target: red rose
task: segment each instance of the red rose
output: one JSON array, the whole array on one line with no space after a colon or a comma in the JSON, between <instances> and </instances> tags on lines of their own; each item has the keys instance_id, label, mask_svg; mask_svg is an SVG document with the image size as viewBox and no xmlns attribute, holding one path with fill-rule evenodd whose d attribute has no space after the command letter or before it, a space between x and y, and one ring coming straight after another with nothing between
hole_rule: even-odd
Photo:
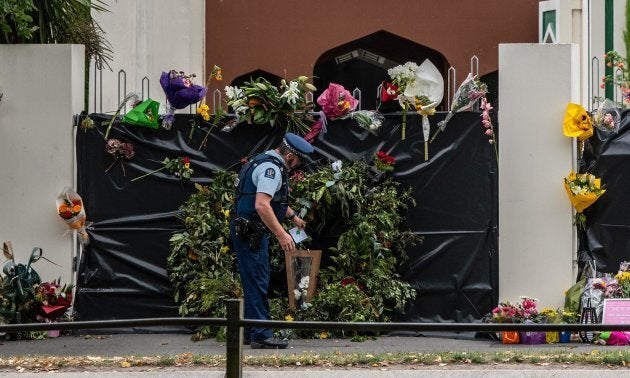
<instances>
[{"instance_id":1,"label":"red rose","mask_svg":"<svg viewBox=\"0 0 630 378\"><path fill-rule=\"evenodd\" d=\"M355 282L354 278L350 277L346 278L344 278L340 283L342 287L344 287L351 284L355 283Z\"/></svg>"},{"instance_id":2,"label":"red rose","mask_svg":"<svg viewBox=\"0 0 630 378\"><path fill-rule=\"evenodd\" d=\"M183 164L190 164L190 159L187 157L183 157L182 160Z\"/></svg>"},{"instance_id":3,"label":"red rose","mask_svg":"<svg viewBox=\"0 0 630 378\"><path fill-rule=\"evenodd\" d=\"M377 152L377 159L381 161L381 162L389 165L393 165L395 162L395 158L392 156L382 151L378 151L380 152Z\"/></svg>"},{"instance_id":4,"label":"red rose","mask_svg":"<svg viewBox=\"0 0 630 378\"><path fill-rule=\"evenodd\" d=\"M381 101L383 102L387 102L396 100L398 97L399 92L398 91L398 87L395 85L384 81L381 90Z\"/></svg>"}]
</instances>

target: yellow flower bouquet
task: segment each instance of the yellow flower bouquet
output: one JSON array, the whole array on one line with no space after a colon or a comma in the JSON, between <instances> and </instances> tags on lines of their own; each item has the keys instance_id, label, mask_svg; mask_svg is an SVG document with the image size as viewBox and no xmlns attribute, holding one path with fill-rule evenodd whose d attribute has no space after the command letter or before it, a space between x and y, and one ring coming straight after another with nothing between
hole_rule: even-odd
<instances>
[{"instance_id":1,"label":"yellow flower bouquet","mask_svg":"<svg viewBox=\"0 0 630 378\"><path fill-rule=\"evenodd\" d=\"M586 224L586 217L583 213L584 210L595 202L606 190L602 188L601 179L589 173L577 174L573 171L571 171L568 176L564 178L564 186L568 195L569 199L576 210L575 225L579 228L584 229Z\"/></svg>"}]
</instances>

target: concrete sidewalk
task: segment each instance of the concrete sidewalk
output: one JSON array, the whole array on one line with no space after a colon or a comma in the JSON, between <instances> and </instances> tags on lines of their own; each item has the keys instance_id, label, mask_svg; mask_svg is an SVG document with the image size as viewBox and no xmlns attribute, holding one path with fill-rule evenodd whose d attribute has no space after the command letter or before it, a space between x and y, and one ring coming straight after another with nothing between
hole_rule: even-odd
<instances>
[{"instance_id":1,"label":"concrete sidewalk","mask_svg":"<svg viewBox=\"0 0 630 378\"><path fill-rule=\"evenodd\" d=\"M196 355L226 355L226 344L213 339L193 342L190 334L102 334L98 335L66 336L42 340L0 341L0 357L5 358L12 356L99 356L104 357L127 356L165 356L189 353ZM391 334L360 342L353 342L349 339L309 339L291 340L288 348L284 350L267 350L244 348L244 355L285 354L299 354L304 352L325 353L339 352L344 353L363 353L378 354L390 352L415 352L419 353L442 352L491 352L532 350L537 351L568 351L576 353L598 350L613 350L620 347L605 346L575 342L563 344L524 345L520 344L505 345L498 341L474 338L474 334L421 333L423 334Z\"/></svg>"},{"instance_id":2,"label":"concrete sidewalk","mask_svg":"<svg viewBox=\"0 0 630 378\"><path fill-rule=\"evenodd\" d=\"M617 377L629 369L621 367L563 365L503 364L449 364L442 366L409 365L332 367L328 368L319 366L271 367L243 366L243 377L298 377L310 378L321 377L364 378L381 377L394 378L417 377L477 377L481 376L493 378L530 377ZM362 342L353 342L349 339L292 340L287 350L254 350L244 346L244 356L268 356L297 355L307 352L318 354L341 353L383 354L390 352L422 353L441 352L464 352L543 351L580 353L585 352L591 353L595 350L616 350L628 348L579 343L530 345L505 345L500 342L486 339L476 339L473 334L425 333L383 336ZM190 334L101 334L95 335L69 336L40 340L6 341L0 342L0 357L5 359L15 357L59 356L129 357L175 356L184 354L225 356L226 344L212 340L193 342ZM53 370L56 376L72 378L92 376L115 377L145 376L158 377L225 377L225 367L191 366L152 366L126 368L113 366L100 368L93 366L83 368ZM0 370L0 376L38 377L44 372Z\"/></svg>"}]
</instances>

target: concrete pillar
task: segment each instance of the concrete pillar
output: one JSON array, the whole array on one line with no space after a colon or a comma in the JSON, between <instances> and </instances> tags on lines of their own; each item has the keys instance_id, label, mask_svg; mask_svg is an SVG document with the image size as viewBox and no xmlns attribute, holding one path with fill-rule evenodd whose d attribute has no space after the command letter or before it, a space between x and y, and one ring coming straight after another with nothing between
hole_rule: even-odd
<instances>
[{"instance_id":1,"label":"concrete pillar","mask_svg":"<svg viewBox=\"0 0 630 378\"><path fill-rule=\"evenodd\" d=\"M0 241L11 240L14 250L16 263L27 263L33 247L43 247L43 256L55 262L58 266L42 259L33 266L44 281L51 281L61 277L62 282L70 284L72 275L71 264L74 252L71 236L64 236L67 227L57 213L55 200L65 186L74 187L75 173L73 115L80 113L83 107L84 89L84 45L49 45L23 44L19 45L0 45L0 85L5 95L0 103L0 192L2 210L0 214Z\"/></svg>"},{"instance_id":2,"label":"concrete pillar","mask_svg":"<svg viewBox=\"0 0 630 378\"><path fill-rule=\"evenodd\" d=\"M105 0L109 12L93 12L93 16L105 32L105 38L111 43L114 54L111 69L103 68L102 78L97 74L95 79L93 63L90 72L90 85L89 112L115 112L120 101L130 92L144 93L144 97L149 97L161 103L160 114L166 113L165 96L159 82L160 73L173 69L198 75L194 83L204 85L206 76L210 71L205 65L205 0L180 0L176 2L168 0L127 0L123 1ZM189 113L188 108L178 112ZM197 108L192 108L193 114Z\"/></svg>"},{"instance_id":3,"label":"concrete pillar","mask_svg":"<svg viewBox=\"0 0 630 378\"><path fill-rule=\"evenodd\" d=\"M519 296L527 295L540 299L540 307L561 307L564 299L563 292L573 284L574 276L572 266L576 251L572 221L572 209L562 184L562 180L572 168L572 140L563 136L562 124L567 102L579 102L579 47L571 44L500 44L499 49L499 92L500 96L499 129L499 264L500 268L499 295L501 300L517 300Z\"/></svg>"}]
</instances>

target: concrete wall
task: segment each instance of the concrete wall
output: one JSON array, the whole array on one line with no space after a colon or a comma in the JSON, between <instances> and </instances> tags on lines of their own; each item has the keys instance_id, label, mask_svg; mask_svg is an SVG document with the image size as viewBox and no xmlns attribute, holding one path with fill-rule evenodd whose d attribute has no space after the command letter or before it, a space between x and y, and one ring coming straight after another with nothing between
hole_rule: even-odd
<instances>
[{"instance_id":1,"label":"concrete wall","mask_svg":"<svg viewBox=\"0 0 630 378\"><path fill-rule=\"evenodd\" d=\"M4 96L0 104L0 191L1 195L0 230L0 241L12 241L16 262L27 264L33 246L43 248L43 256L55 262L59 267L44 260L39 261L33 266L45 282L61 277L63 283L71 282L71 263L74 252L72 236L64 236L67 227L57 214L55 201L64 186L74 186L74 153L73 116L82 110L84 89L84 47L80 45L0 45L0 84Z\"/></svg>"},{"instance_id":2,"label":"concrete wall","mask_svg":"<svg viewBox=\"0 0 630 378\"><path fill-rule=\"evenodd\" d=\"M111 69L104 69L102 73L102 91L99 76L94 80L94 67L90 68L90 85L89 112L114 112L120 101L129 92L142 92L143 78L147 76L150 84L147 89L146 81L144 92L164 106L165 97L159 83L160 73L173 69L197 74L197 84L204 84L206 72L210 72L204 64L205 52L204 48L205 12L205 2L201 0L128 0L122 1L106 0L110 12L106 13L93 12L93 16L104 30L106 39L111 43L114 53ZM119 75L120 69L126 72L126 89L124 85L123 74ZM160 113L164 113L166 108L162 107ZM96 106L94 95L97 90ZM102 106L100 94L102 92Z\"/></svg>"},{"instance_id":3,"label":"concrete wall","mask_svg":"<svg viewBox=\"0 0 630 378\"><path fill-rule=\"evenodd\" d=\"M563 293L575 282L572 267L575 251L571 206L561 182L573 167L573 141L563 136L562 127L564 113L569 102L579 102L579 46L572 44L507 44L499 46L499 88L501 108L499 114L500 135L499 152L499 247L499 295L501 300L515 300L524 295L539 298L541 307L557 308L563 305Z\"/></svg>"}]
</instances>

